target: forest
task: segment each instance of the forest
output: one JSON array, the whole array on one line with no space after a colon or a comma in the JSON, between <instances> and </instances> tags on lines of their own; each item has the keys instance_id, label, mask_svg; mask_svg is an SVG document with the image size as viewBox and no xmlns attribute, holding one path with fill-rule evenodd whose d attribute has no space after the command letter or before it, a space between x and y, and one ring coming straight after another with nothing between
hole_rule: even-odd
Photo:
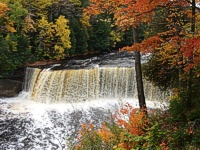
<instances>
[{"instance_id":1,"label":"forest","mask_svg":"<svg viewBox=\"0 0 200 150\"><path fill-rule=\"evenodd\" d=\"M83 10L83 9L90 4L88 0L49 0L39 1L19 0L0 0L0 23L1 25L0 30L1 46L0 50L1 54L0 67L1 65L0 76L5 76L10 73L18 67L28 63L34 62L38 60L61 60L70 57L98 53L104 51L108 51L132 44L133 40L132 32L130 31L123 32L114 25L112 19L111 15L102 14L102 15L95 16L90 19Z\"/></svg>"},{"instance_id":2,"label":"forest","mask_svg":"<svg viewBox=\"0 0 200 150\"><path fill-rule=\"evenodd\" d=\"M143 149L148 150L152 149L159 150L177 149L198 150L200 147L200 40L200 0L89 0L0 0L0 51L1 55L0 60L0 77L3 78L19 67L39 60L64 60L69 57L97 54L106 51L118 50L121 51L135 52L135 67L137 83L138 97L140 109L133 108L128 104L123 107L120 111L121 114L128 115L128 120L123 118L120 114L115 114L109 122L103 122L101 128L97 128L94 124L83 124L75 149L130 150ZM170 100L169 108L163 111L159 110L147 111L142 83L143 77L152 82L163 90L170 90L173 94ZM141 64L140 54L150 54L151 58L147 63Z\"/></svg>"}]
</instances>

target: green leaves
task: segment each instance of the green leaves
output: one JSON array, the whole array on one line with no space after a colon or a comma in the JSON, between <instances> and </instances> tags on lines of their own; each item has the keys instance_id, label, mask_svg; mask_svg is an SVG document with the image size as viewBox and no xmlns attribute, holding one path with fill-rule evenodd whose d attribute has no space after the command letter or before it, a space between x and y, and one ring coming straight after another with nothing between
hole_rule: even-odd
<instances>
[{"instance_id":1,"label":"green leaves","mask_svg":"<svg viewBox=\"0 0 200 150\"><path fill-rule=\"evenodd\" d=\"M8 12L10 20L14 22L15 25L17 30L23 29L21 28L24 27L25 24L24 21L25 18L28 13L28 12L25 8L24 9L20 3L17 2L11 5L9 5L10 9L9 14Z\"/></svg>"}]
</instances>

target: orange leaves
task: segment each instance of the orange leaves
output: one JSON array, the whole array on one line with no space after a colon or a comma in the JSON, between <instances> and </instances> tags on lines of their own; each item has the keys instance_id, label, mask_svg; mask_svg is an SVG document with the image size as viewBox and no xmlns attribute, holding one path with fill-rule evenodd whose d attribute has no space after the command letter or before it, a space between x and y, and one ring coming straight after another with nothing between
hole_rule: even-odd
<instances>
[{"instance_id":1,"label":"orange leaves","mask_svg":"<svg viewBox=\"0 0 200 150\"><path fill-rule=\"evenodd\" d=\"M113 147L113 149L124 149L128 150L134 147L137 143L137 142L133 140L134 137L139 136L145 133L145 127L147 127L149 123L149 121L146 116L145 111L141 110L137 108L133 108L130 104L126 103L126 104L127 105L121 106L120 110L117 110L113 116L113 122L111 123L107 123L103 122L101 125L101 128L96 127L92 124L84 124L82 125L82 129L79 133L79 139L78 137L79 142L77 146L76 145L76 149L80 149L86 147L86 146L89 142L88 141L93 142L100 143L99 148L103 147L103 149L106 149L106 147ZM89 138L88 140L86 139Z\"/></svg>"},{"instance_id":2,"label":"orange leaves","mask_svg":"<svg viewBox=\"0 0 200 150\"><path fill-rule=\"evenodd\" d=\"M117 124L121 127L124 128L125 131L131 133L129 134L140 135L143 131L144 127L148 122L146 118L146 116L144 112L145 111L142 111L136 108L132 109L129 109L129 106L125 106L125 108L121 109L120 112L121 113L123 114L118 114L115 119L117 120ZM127 115L126 118L122 115ZM124 111L121 111L122 110Z\"/></svg>"},{"instance_id":3,"label":"orange leaves","mask_svg":"<svg viewBox=\"0 0 200 150\"><path fill-rule=\"evenodd\" d=\"M115 136L111 131L106 125L105 123L102 123L101 129L99 129L98 133L97 133L102 140L105 142L103 143L109 143L113 142L116 137Z\"/></svg>"},{"instance_id":4,"label":"orange leaves","mask_svg":"<svg viewBox=\"0 0 200 150\"><path fill-rule=\"evenodd\" d=\"M150 22L152 18L152 14L154 13L156 7L163 6L165 6L166 3L170 1L171 0L97 0L90 0L90 6L87 7L84 11L89 15L95 15L107 12L107 13L114 14L114 19L116 20L116 24L120 27L122 27L125 29L127 29L131 27L135 27L140 25L141 23L145 23Z\"/></svg>"},{"instance_id":5,"label":"orange leaves","mask_svg":"<svg viewBox=\"0 0 200 150\"><path fill-rule=\"evenodd\" d=\"M175 130L168 127L169 123L165 122L166 117L170 117L168 115L161 113L157 112L155 113L151 111L149 113L151 117L147 117L144 110L140 110L136 108L133 108L130 104L126 103L125 105L120 106L120 110L116 110L115 114L111 121L109 118L109 122L103 122L100 128L89 123L89 124L82 125L82 130L79 135L79 140L75 148L76 150L81 149L101 149L105 150L109 149L120 150L145 149L156 149L169 150L168 146L171 141L169 136L166 134L170 128L170 132Z\"/></svg>"},{"instance_id":6,"label":"orange leaves","mask_svg":"<svg viewBox=\"0 0 200 150\"><path fill-rule=\"evenodd\" d=\"M130 149L136 145L137 144L136 140L135 143L132 139L136 136L139 136L143 134L144 134L145 130L143 129L148 126L149 122L147 118L146 117L145 111L141 110L137 109L139 108L134 108L129 104L127 102L127 104L120 109L120 110L115 113L115 115L114 119L115 119L117 124L122 130L122 132L120 134L120 142L118 143L118 147L121 148Z\"/></svg>"},{"instance_id":7,"label":"orange leaves","mask_svg":"<svg viewBox=\"0 0 200 150\"><path fill-rule=\"evenodd\" d=\"M97 129L97 127L90 123L88 124L82 124L82 129L79 133L78 139L77 140L79 141L77 145L75 146L75 150L84 149L96 149L93 147L96 147L93 145L97 145L97 147L96 148L106 147L111 145L117 141L117 137L115 133L112 132L110 128L105 124L107 123L102 123L100 129ZM103 148L105 149L107 148Z\"/></svg>"},{"instance_id":8,"label":"orange leaves","mask_svg":"<svg viewBox=\"0 0 200 150\"><path fill-rule=\"evenodd\" d=\"M148 22L151 21L151 17L149 16L153 13L153 9L156 8L152 6L147 2L150 0L142 0L140 1L131 1L127 3L127 1L123 2L123 1L118 3L121 7L117 8L119 9L114 13L115 20L116 18L117 25L124 28L125 29L127 29L131 27L135 27L140 25L140 24L144 22Z\"/></svg>"},{"instance_id":9,"label":"orange leaves","mask_svg":"<svg viewBox=\"0 0 200 150\"><path fill-rule=\"evenodd\" d=\"M6 14L6 13L9 9L6 4L0 2L0 18Z\"/></svg>"},{"instance_id":10,"label":"orange leaves","mask_svg":"<svg viewBox=\"0 0 200 150\"><path fill-rule=\"evenodd\" d=\"M200 67L200 63L199 65L200 59L200 36L196 36L198 37L194 37L189 39L184 40L184 43L181 48L181 53L182 51L183 55L186 59L188 63L186 65L184 71L185 69L185 73L186 72L192 68L199 67Z\"/></svg>"},{"instance_id":11,"label":"orange leaves","mask_svg":"<svg viewBox=\"0 0 200 150\"><path fill-rule=\"evenodd\" d=\"M155 51L160 45L163 41L162 38L161 38L158 36L154 36L152 37L151 37L142 41L141 43L137 43L131 46L124 47L122 50L133 51L139 51L145 54L147 53L151 53Z\"/></svg>"},{"instance_id":12,"label":"orange leaves","mask_svg":"<svg viewBox=\"0 0 200 150\"><path fill-rule=\"evenodd\" d=\"M129 51L136 50L140 51L144 53L151 52L156 52L155 58L159 64L161 66L165 64L165 67L168 67L168 69L173 68L178 68L181 66L182 70L183 68L186 74L191 68L195 68L200 67L200 37L198 36L190 38L181 37L177 35L176 37L175 32L171 31L169 31L158 35L160 36L158 37L152 37L146 40L145 40L141 43L135 44L132 46L123 48L123 50L127 50ZM161 70L160 72L162 75L165 71L166 70Z\"/></svg>"},{"instance_id":13,"label":"orange leaves","mask_svg":"<svg viewBox=\"0 0 200 150\"><path fill-rule=\"evenodd\" d=\"M92 15L96 15L110 11L114 11L115 6L115 2L112 0L90 0L90 6L89 6L85 9L84 10L85 13L90 16Z\"/></svg>"},{"instance_id":14,"label":"orange leaves","mask_svg":"<svg viewBox=\"0 0 200 150\"><path fill-rule=\"evenodd\" d=\"M6 4L0 2L0 18L1 20L2 18L1 23L0 31L12 32L16 32L15 28L13 27L15 22L14 21L10 21L8 16L7 13L10 9L8 7Z\"/></svg>"}]
</instances>

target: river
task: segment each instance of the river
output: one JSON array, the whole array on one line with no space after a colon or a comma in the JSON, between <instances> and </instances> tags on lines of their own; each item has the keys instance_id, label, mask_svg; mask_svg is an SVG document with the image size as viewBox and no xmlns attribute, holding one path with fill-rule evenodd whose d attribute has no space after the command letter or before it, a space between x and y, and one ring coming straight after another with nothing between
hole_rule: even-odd
<instances>
[{"instance_id":1,"label":"river","mask_svg":"<svg viewBox=\"0 0 200 150\"><path fill-rule=\"evenodd\" d=\"M0 99L0 150L64 150L68 149L76 143L76 137L78 132L81 128L81 124L91 122L100 126L100 122L108 119L112 114L114 112L121 108L124 104L128 103L137 108L138 104L135 80L135 72L133 67L134 63L134 57L130 55L120 57L115 54L110 54L110 57L98 58L93 58L85 60L75 60L62 64L56 64L40 68L27 68L24 84L24 89L17 97ZM166 106L165 99L171 95L167 92L163 92L161 91L151 83L144 81L145 95L147 99L147 105L148 109L163 108Z\"/></svg>"}]
</instances>

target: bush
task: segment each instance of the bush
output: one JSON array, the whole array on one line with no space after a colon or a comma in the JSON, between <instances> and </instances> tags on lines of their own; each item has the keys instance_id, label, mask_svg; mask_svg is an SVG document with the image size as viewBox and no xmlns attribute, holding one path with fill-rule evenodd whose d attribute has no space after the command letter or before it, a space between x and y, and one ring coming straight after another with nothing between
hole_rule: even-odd
<instances>
[{"instance_id":1,"label":"bush","mask_svg":"<svg viewBox=\"0 0 200 150\"><path fill-rule=\"evenodd\" d=\"M151 117L147 117L144 110L140 110L135 108L128 104L122 107L113 114L112 118L107 122L102 123L100 128L92 124L82 124L82 130L80 131L78 141L75 147L76 150L90 150L94 149L103 150L112 150L112 149L116 150L147 149L167 149L166 136L166 132L161 128L163 123L157 120L159 119L154 116L152 111Z\"/></svg>"},{"instance_id":2,"label":"bush","mask_svg":"<svg viewBox=\"0 0 200 150\"><path fill-rule=\"evenodd\" d=\"M198 150L200 147L200 124L198 120L194 121L187 121L182 118L184 116L183 114L177 115L177 118L174 118L175 112L171 112L170 109L165 111L157 109L158 110L150 110L147 117L143 110L136 109L127 104L118 109L107 122L102 122L100 127L96 125L92 124L83 124L77 140L78 141L73 149L80 150L172 150L176 149L191 150L191 149ZM176 107L177 110L176 113L180 113L183 109L178 107L182 105L177 101L173 100L171 107Z\"/></svg>"}]
</instances>

